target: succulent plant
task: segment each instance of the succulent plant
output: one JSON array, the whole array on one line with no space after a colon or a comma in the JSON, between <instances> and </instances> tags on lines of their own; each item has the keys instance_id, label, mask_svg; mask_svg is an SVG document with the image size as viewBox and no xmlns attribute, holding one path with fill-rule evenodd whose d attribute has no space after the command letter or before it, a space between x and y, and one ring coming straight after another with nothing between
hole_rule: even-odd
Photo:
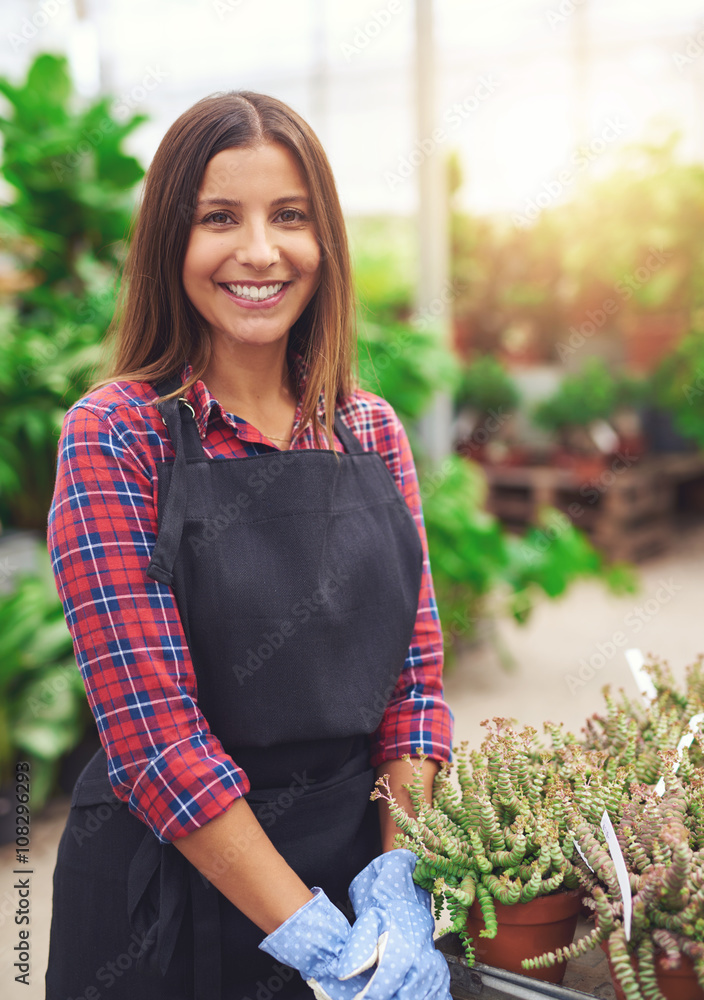
<instances>
[{"instance_id":1,"label":"succulent plant","mask_svg":"<svg viewBox=\"0 0 704 1000\"><path fill-rule=\"evenodd\" d=\"M497 928L494 900L507 904L529 901L539 896L580 885L573 863L576 853L558 778L565 738L558 727L551 727L552 749L546 750L536 742L536 730L527 726L519 733L507 720L498 718L482 724L489 729L479 751L469 752L466 742L456 751L457 787L451 782L453 765L444 763L435 779L432 806L424 799L421 767L415 766L413 780L407 787L417 816L411 818L392 796L386 776L379 778L372 797L385 799L401 832L396 843L413 851L418 858L414 879L434 895L438 918L445 905L451 917L451 930L459 932L470 966L474 960L472 941L466 931L466 914L476 898L486 924L481 936L495 937Z\"/></svg>"},{"instance_id":2,"label":"succulent plant","mask_svg":"<svg viewBox=\"0 0 704 1000\"><path fill-rule=\"evenodd\" d=\"M524 962L525 969L539 969L573 958L602 943L607 945L614 973L628 1000L664 1000L656 979L656 958L661 957L663 969L679 967L683 954L691 958L700 986L704 987L704 772L691 759L702 752L704 739L698 735L696 753L683 752L679 774L672 773L676 755L672 750L663 752L665 793L661 796L654 787L632 781L628 794L614 809L614 827L627 866L632 898L632 922L630 939L626 938L623 903L614 865L598 821L579 805L566 784L562 792L569 823L573 826L575 839L585 860L575 860L574 869L594 911L595 926L591 933L569 946ZM635 770L635 760L624 772ZM608 783L608 770L601 772Z\"/></svg>"},{"instance_id":3,"label":"succulent plant","mask_svg":"<svg viewBox=\"0 0 704 1000\"><path fill-rule=\"evenodd\" d=\"M644 706L642 699L634 700L621 691L618 698L613 697L608 686L603 691L607 711L603 714L596 713L586 722L584 745L588 748L606 751L610 759L607 766L613 771L624 764L635 763L637 780L654 785L662 775L665 765L660 751L669 749L674 751L691 718L704 712L704 661L701 657L687 668L684 690L680 690L669 667L665 663L654 662L645 667L653 682L657 697L649 704ZM694 764L704 765L704 757L694 748Z\"/></svg>"}]
</instances>

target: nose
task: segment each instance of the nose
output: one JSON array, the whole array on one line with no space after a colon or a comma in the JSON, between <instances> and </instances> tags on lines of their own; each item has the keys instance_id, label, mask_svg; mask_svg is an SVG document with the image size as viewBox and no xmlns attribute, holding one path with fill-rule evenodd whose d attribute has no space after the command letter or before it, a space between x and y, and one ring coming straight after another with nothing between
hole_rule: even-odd
<instances>
[{"instance_id":1,"label":"nose","mask_svg":"<svg viewBox=\"0 0 704 1000\"><path fill-rule=\"evenodd\" d=\"M236 241L234 256L238 264L248 265L257 270L264 270L281 259L276 239L276 233L264 222L257 222L251 221L237 230Z\"/></svg>"}]
</instances>

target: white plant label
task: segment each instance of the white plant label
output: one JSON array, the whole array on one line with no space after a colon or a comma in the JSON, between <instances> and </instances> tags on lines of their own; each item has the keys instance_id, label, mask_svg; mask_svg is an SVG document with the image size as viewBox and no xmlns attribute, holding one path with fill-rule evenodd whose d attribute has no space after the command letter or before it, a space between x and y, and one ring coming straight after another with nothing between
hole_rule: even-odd
<instances>
[{"instance_id":1,"label":"white plant label","mask_svg":"<svg viewBox=\"0 0 704 1000\"><path fill-rule=\"evenodd\" d=\"M694 739L696 733L701 727L704 720L704 713L700 713L691 718L688 725L688 730L680 739L676 749L677 753L677 759L673 766L673 773L677 773L683 756L683 751L691 745ZM655 787L655 791L660 797L665 793L665 784L662 776Z\"/></svg>"},{"instance_id":2,"label":"white plant label","mask_svg":"<svg viewBox=\"0 0 704 1000\"><path fill-rule=\"evenodd\" d=\"M657 691L651 678L644 669L645 659L641 650L637 648L633 648L624 651L624 654L638 689L645 701L650 702L655 701L657 697Z\"/></svg>"},{"instance_id":3,"label":"white plant label","mask_svg":"<svg viewBox=\"0 0 704 1000\"><path fill-rule=\"evenodd\" d=\"M573 843L577 851L582 859L589 869L591 871L594 873L595 870L593 868L590 864L587 858L579 845L576 840L573 840Z\"/></svg>"},{"instance_id":4,"label":"white plant label","mask_svg":"<svg viewBox=\"0 0 704 1000\"><path fill-rule=\"evenodd\" d=\"M601 829L606 839L607 845L613 861L622 898L624 914L624 929L627 940L630 940L632 915L632 900L629 877L624 857L613 826L607 811L605 809L601 822Z\"/></svg>"},{"instance_id":5,"label":"white plant label","mask_svg":"<svg viewBox=\"0 0 704 1000\"><path fill-rule=\"evenodd\" d=\"M690 731L694 734L701 729L704 722L704 713L700 713L692 717L689 722L688 727Z\"/></svg>"}]
</instances>

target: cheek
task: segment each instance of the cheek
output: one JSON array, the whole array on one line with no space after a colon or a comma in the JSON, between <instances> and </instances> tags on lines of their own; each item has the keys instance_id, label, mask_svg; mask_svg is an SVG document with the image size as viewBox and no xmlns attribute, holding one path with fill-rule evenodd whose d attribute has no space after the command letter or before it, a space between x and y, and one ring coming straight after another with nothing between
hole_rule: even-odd
<instances>
[{"instance_id":1,"label":"cheek","mask_svg":"<svg viewBox=\"0 0 704 1000\"><path fill-rule=\"evenodd\" d=\"M308 243L306 247L302 248L299 257L299 265L301 272L308 278L313 279L318 278L321 264L321 251L316 239Z\"/></svg>"}]
</instances>

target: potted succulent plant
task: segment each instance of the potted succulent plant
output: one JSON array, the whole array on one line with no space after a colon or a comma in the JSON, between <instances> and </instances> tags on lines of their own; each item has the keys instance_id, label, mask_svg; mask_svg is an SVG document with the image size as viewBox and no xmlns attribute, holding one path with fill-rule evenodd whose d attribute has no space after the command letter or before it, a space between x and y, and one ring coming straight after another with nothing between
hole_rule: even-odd
<instances>
[{"instance_id":1,"label":"potted succulent plant","mask_svg":"<svg viewBox=\"0 0 704 1000\"><path fill-rule=\"evenodd\" d=\"M457 789L451 782L452 765L443 765L435 780L432 806L424 800L420 768L416 768L414 781L407 786L417 815L411 818L395 801L385 777L379 778L373 797L385 799L402 834L397 837L398 845L412 850L419 858L414 878L435 897L437 918L446 906L451 918L450 930L460 933L469 965L478 960L521 973L520 959L533 956L541 947L552 951L571 942L580 908L581 892L573 861L576 855L562 799L556 794L564 736L555 726L551 730L553 749L545 750L536 742L536 730L529 726L518 732L505 718L483 723L489 729L479 751L469 752L466 743L457 751ZM532 975L559 983L565 969L554 967Z\"/></svg>"},{"instance_id":2,"label":"potted succulent plant","mask_svg":"<svg viewBox=\"0 0 704 1000\"><path fill-rule=\"evenodd\" d=\"M662 750L676 750L678 743L687 731L691 720L704 713L704 659L700 658L687 668L683 687L679 686L668 665L656 661L645 665L644 669L652 684L652 698L644 703L643 698L631 699L622 689L617 697L613 697L608 686L602 689L607 709L604 713L594 713L585 724L583 745L590 749L603 750L608 756L608 767L612 772L624 765L634 763L634 780L648 784L655 784L666 768L662 754ZM690 752L695 763L702 766L704 759L696 742Z\"/></svg>"},{"instance_id":3,"label":"potted succulent plant","mask_svg":"<svg viewBox=\"0 0 704 1000\"><path fill-rule=\"evenodd\" d=\"M552 967L599 945L607 952L614 984L619 1000L702 1000L704 994L704 775L685 750L677 776L673 772L677 752L665 751L662 758L665 765L665 793L635 781L619 803L613 803L614 825L630 882L632 915L628 928L614 860L606 847L600 825L569 801L567 811L583 861L574 865L581 883L589 894L596 924L591 934L568 946L524 962L524 968L534 971Z\"/></svg>"},{"instance_id":4,"label":"potted succulent plant","mask_svg":"<svg viewBox=\"0 0 704 1000\"><path fill-rule=\"evenodd\" d=\"M564 765L557 780L562 786L561 795L579 852L573 866L594 913L595 926L591 934L566 947L523 963L526 969L550 968L599 945L607 952L617 995L631 1000L673 998L704 999L704 737L692 723L704 710L704 662L701 657L687 669L683 690L665 664L654 662L645 666L652 685L650 701L633 701L622 691L616 700L605 687L606 712L592 716L585 728L585 738L579 746L565 745ZM624 905L614 863L600 822L605 807L612 821L628 875L632 905L632 926L626 930Z\"/></svg>"}]
</instances>

